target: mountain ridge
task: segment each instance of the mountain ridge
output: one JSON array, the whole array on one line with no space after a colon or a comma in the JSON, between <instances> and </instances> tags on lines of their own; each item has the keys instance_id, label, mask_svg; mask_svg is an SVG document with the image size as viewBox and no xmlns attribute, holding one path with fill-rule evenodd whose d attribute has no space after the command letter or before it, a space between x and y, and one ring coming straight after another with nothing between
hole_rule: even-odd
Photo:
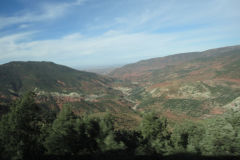
<instances>
[{"instance_id":1,"label":"mountain ridge","mask_svg":"<svg viewBox=\"0 0 240 160\"><path fill-rule=\"evenodd\" d=\"M184 119L198 120L204 118L215 115L222 114L231 108L237 109L240 108L239 104L240 90L240 45L235 46L212 49L201 52L196 52L184 53L145 60L133 64L129 64L117 69L107 76L105 76L78 70L51 62L37 62L33 61L23 62L11 62L6 64L0 65L0 95L1 105L6 102L6 99L15 99L18 95L30 90L36 92L39 103L43 103L51 108L61 109L63 105L68 104L74 106L74 112L79 114L86 113L95 113L108 111L118 113L135 114L135 112L156 111L169 118L177 120Z\"/></svg>"},{"instance_id":2,"label":"mountain ridge","mask_svg":"<svg viewBox=\"0 0 240 160\"><path fill-rule=\"evenodd\" d=\"M153 110L161 112L165 115L172 117L177 117L181 116L191 118L191 117L202 118L209 117L209 115L223 114L228 109L232 108L230 105L237 105L233 108L240 108L238 101L240 94L240 45L213 49L212 49L201 52L195 52L185 53L163 57L150 59L127 65L117 69L109 74L114 78L118 78L124 80L129 81L142 87L141 91L136 94L135 97L142 97L137 100L135 108L140 111L149 110ZM135 89L128 87L129 92Z\"/></svg>"},{"instance_id":3,"label":"mountain ridge","mask_svg":"<svg viewBox=\"0 0 240 160\"><path fill-rule=\"evenodd\" d=\"M124 72L128 73L128 74L135 71L137 69L143 71L153 69L159 69L164 67L167 65L175 65L186 62L187 61L195 59L200 58L203 56L208 56L208 54L213 54L210 56L213 56L217 51L219 55L220 54L223 54L218 52L226 52L236 49L240 49L240 45L236 45L234 46L222 47L218 48L210 49L200 52L194 52L180 53L172 55L170 55L162 57L151 58L149 59L138 61L138 62L125 65L122 67L118 68L108 74L111 76L111 77L123 79L128 79L127 76L124 75ZM119 77L117 74L119 74L120 73ZM151 65L148 64L151 63Z\"/></svg>"},{"instance_id":4,"label":"mountain ridge","mask_svg":"<svg viewBox=\"0 0 240 160\"><path fill-rule=\"evenodd\" d=\"M114 79L105 76L97 75L97 74L78 70L51 62L41 61L43 62L32 61L24 62L19 61L15 62L12 62L0 65L0 99L1 105L8 103L17 98L21 95L28 91L34 91L37 96L37 100L36 101L46 107L59 110L66 104L73 106L74 112L80 114L93 112L124 112L133 113L133 110L131 109L132 103L122 98L122 93L113 87Z\"/></svg>"}]
</instances>

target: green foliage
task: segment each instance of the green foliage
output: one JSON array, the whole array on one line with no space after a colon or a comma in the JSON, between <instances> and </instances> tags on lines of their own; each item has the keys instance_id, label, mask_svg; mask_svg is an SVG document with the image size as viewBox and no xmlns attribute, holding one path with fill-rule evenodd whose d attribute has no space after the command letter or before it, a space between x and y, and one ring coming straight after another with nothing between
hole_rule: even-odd
<instances>
[{"instance_id":1,"label":"green foliage","mask_svg":"<svg viewBox=\"0 0 240 160\"><path fill-rule=\"evenodd\" d=\"M147 93L143 87L134 87L136 88L132 88L134 89L132 90L130 95L131 99L142 100L147 94Z\"/></svg>"},{"instance_id":2,"label":"green foliage","mask_svg":"<svg viewBox=\"0 0 240 160\"><path fill-rule=\"evenodd\" d=\"M158 118L157 115L151 112L144 115L143 119L140 125L140 130L142 135L144 139L148 141L148 144L146 145L150 146L152 153L164 154L168 152L168 150L170 143L170 133L168 130L168 123L166 119L164 118Z\"/></svg>"},{"instance_id":3,"label":"green foliage","mask_svg":"<svg viewBox=\"0 0 240 160\"><path fill-rule=\"evenodd\" d=\"M49 135L47 136L44 144L49 154L62 155L70 154L74 154L76 152L75 149L75 138L76 132L74 131L75 121L75 117L71 110L69 106L63 106L62 110L59 113L57 117L54 121L49 131Z\"/></svg>"},{"instance_id":4,"label":"green foliage","mask_svg":"<svg viewBox=\"0 0 240 160\"><path fill-rule=\"evenodd\" d=\"M218 117L204 120L200 123L185 122L181 124L178 124L173 127L169 127L168 121L164 118L159 118L156 113L151 112L144 115L138 131L118 130L117 132L114 127L115 118L109 114L103 117L98 118L85 115L80 117L74 114L71 106L65 104L55 119L55 114L39 108L34 101L34 94L30 92L13 104L9 113L3 116L0 123L0 151L1 159L36 159L47 155L54 156L62 156L69 157L82 155L97 154L122 153L129 155L166 155L180 153L203 155L231 155L240 156L240 111L230 111Z\"/></svg>"},{"instance_id":5,"label":"green foliage","mask_svg":"<svg viewBox=\"0 0 240 160\"><path fill-rule=\"evenodd\" d=\"M174 148L173 151L175 153L188 153L186 152L195 153L200 153L200 148L199 144L203 137L203 135L205 131L203 125L199 123L195 124L191 122L186 122L182 124L177 124L174 128L173 132L171 136L171 140Z\"/></svg>"},{"instance_id":6,"label":"green foliage","mask_svg":"<svg viewBox=\"0 0 240 160\"><path fill-rule=\"evenodd\" d=\"M146 97L145 97L138 106L138 108L141 108L150 106L154 104L159 101L161 101L161 97L151 97L150 95Z\"/></svg>"},{"instance_id":7,"label":"green foliage","mask_svg":"<svg viewBox=\"0 0 240 160\"><path fill-rule=\"evenodd\" d=\"M75 129L77 133L77 135L75 143L78 144L78 154L86 154L93 153L99 151L99 148L96 139L98 138L100 130L99 123L98 119L96 119L85 117L79 117L78 119L77 117L76 125Z\"/></svg>"},{"instance_id":8,"label":"green foliage","mask_svg":"<svg viewBox=\"0 0 240 160\"><path fill-rule=\"evenodd\" d=\"M100 125L100 129L99 138L98 136L97 142L101 151L103 152L113 150L117 150L124 149L125 147L125 145L121 142L118 143L115 139L115 136L113 130L114 129L113 126L114 122L113 121L113 117L111 115L107 115L107 116L100 120L99 125Z\"/></svg>"},{"instance_id":9,"label":"green foliage","mask_svg":"<svg viewBox=\"0 0 240 160\"><path fill-rule=\"evenodd\" d=\"M136 149L141 145L140 140L143 139L143 138L140 132L139 131L123 130L117 130L119 131L115 131L116 138L117 142L122 142L124 143L126 147L124 151L128 154L135 154Z\"/></svg>"},{"instance_id":10,"label":"green foliage","mask_svg":"<svg viewBox=\"0 0 240 160\"><path fill-rule=\"evenodd\" d=\"M187 115L190 115L195 117L200 116L206 112L208 112L208 110L206 110L202 109L201 105L202 103L201 101L192 99L169 99L163 104L164 108L171 109L179 111L182 111L187 113Z\"/></svg>"},{"instance_id":11,"label":"green foliage","mask_svg":"<svg viewBox=\"0 0 240 160\"><path fill-rule=\"evenodd\" d=\"M18 100L11 106L11 110L8 114L3 116L0 123L0 138L2 150L3 154L5 158L18 159L22 159L32 157L38 157L43 151L43 147L41 144L41 139L39 138L41 134L41 128L43 124L39 115L39 107L35 104L34 99L34 93L30 92L25 94L22 98Z\"/></svg>"},{"instance_id":12,"label":"green foliage","mask_svg":"<svg viewBox=\"0 0 240 160\"><path fill-rule=\"evenodd\" d=\"M100 119L94 118L90 118L86 116L82 117L76 117L72 112L70 106L64 106L58 115L51 128L44 144L47 150L49 155L78 155L109 151L122 149L124 148L124 144L115 140L113 121L110 115L106 117Z\"/></svg>"},{"instance_id":13,"label":"green foliage","mask_svg":"<svg viewBox=\"0 0 240 160\"><path fill-rule=\"evenodd\" d=\"M219 117L209 120L205 120L203 124L199 123L194 124L189 122L180 125L176 125L173 131L171 138L174 147L173 149L173 153L183 152L186 153L195 153L199 154L212 156L227 155L240 155L240 135L239 137L240 132L239 128L240 128L240 114L239 110L238 112L231 112L226 114L221 117Z\"/></svg>"},{"instance_id":14,"label":"green foliage","mask_svg":"<svg viewBox=\"0 0 240 160\"><path fill-rule=\"evenodd\" d=\"M29 90L34 90L36 87L41 90L49 92L62 92L64 88L68 92L75 92L79 91L82 93L91 91L91 93L96 92L100 93L107 90L107 87L103 87L100 83L107 84L113 81L109 78L105 78L96 74L87 72L80 71L64 66L60 65L50 62L11 62L0 66L0 75L5 75L0 77L0 91L4 93L9 94L9 89L17 93L21 93L25 92Z\"/></svg>"},{"instance_id":15,"label":"green foliage","mask_svg":"<svg viewBox=\"0 0 240 160\"><path fill-rule=\"evenodd\" d=\"M230 111L226 113L225 120L228 122L226 123L230 123L235 131L240 131L240 113L239 111L235 111L231 110Z\"/></svg>"},{"instance_id":16,"label":"green foliage","mask_svg":"<svg viewBox=\"0 0 240 160\"><path fill-rule=\"evenodd\" d=\"M233 152L233 144L235 140L235 133L232 126L228 123L223 119L219 118L208 124L207 125L206 132L204 135L204 137L200 144L201 146L201 152L205 155L227 155Z\"/></svg>"},{"instance_id":17,"label":"green foliage","mask_svg":"<svg viewBox=\"0 0 240 160\"><path fill-rule=\"evenodd\" d=\"M212 94L216 96L217 97L212 100L215 101L221 105L223 106L232 101L236 98L240 96L240 90L238 89L234 89L224 86L219 85L214 87L210 86L209 86L205 84L206 88L207 86L209 90L210 90Z\"/></svg>"},{"instance_id":18,"label":"green foliage","mask_svg":"<svg viewBox=\"0 0 240 160\"><path fill-rule=\"evenodd\" d=\"M207 155L240 155L240 112L238 111L236 112L231 112L226 114L222 117L220 117L213 119L209 121L205 124L205 128L206 132L205 132L203 140L200 142L202 154Z\"/></svg>"}]
</instances>

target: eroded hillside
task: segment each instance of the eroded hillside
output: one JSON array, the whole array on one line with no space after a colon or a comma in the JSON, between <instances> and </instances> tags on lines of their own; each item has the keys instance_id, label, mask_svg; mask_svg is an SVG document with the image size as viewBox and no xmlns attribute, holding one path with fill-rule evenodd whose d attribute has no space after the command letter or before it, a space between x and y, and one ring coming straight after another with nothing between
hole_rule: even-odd
<instances>
[{"instance_id":1,"label":"eroded hillside","mask_svg":"<svg viewBox=\"0 0 240 160\"><path fill-rule=\"evenodd\" d=\"M138 84L141 89L137 92L132 92L131 97L140 97L135 99L136 104L134 109L143 110L155 110L161 112L166 116L173 119L190 118L198 119L208 117L212 115L221 114L231 108L240 108L238 101L240 94L240 46L234 46L228 47L208 50L203 52L197 52L187 53L141 61L134 64L130 64L115 70L110 75L115 78L130 81L135 84ZM128 92L131 93L135 88L128 87Z\"/></svg>"}]
</instances>

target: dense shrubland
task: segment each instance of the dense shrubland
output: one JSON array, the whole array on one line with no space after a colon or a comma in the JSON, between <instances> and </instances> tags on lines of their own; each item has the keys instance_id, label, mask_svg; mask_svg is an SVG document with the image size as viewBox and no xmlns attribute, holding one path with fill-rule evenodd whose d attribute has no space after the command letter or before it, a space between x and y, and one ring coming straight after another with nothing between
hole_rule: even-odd
<instances>
[{"instance_id":1,"label":"dense shrubland","mask_svg":"<svg viewBox=\"0 0 240 160\"><path fill-rule=\"evenodd\" d=\"M103 117L99 118L91 116L81 116L75 115L72 111L71 106L64 106L59 113L52 112L45 108L38 106L34 100L34 93L30 92L12 104L9 112L1 117L0 128L0 151L1 159L50 159L48 158L57 159L56 157L72 157L90 155L98 155L107 154L116 155L115 159L120 157L144 156L166 156L180 154L189 154L199 156L240 156L240 113L235 111L230 112L218 117L213 118L196 123L191 122L177 123L173 126L168 124L167 119L159 117L154 113L144 113L142 122L137 130L118 130L114 129L114 117L109 114Z\"/></svg>"}]
</instances>

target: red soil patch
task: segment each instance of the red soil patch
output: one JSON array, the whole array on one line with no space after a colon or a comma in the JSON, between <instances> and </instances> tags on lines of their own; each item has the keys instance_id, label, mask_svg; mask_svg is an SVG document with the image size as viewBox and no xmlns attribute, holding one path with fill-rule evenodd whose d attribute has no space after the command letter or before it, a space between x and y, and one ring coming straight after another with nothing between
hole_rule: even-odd
<instances>
[{"instance_id":1,"label":"red soil patch","mask_svg":"<svg viewBox=\"0 0 240 160\"><path fill-rule=\"evenodd\" d=\"M151 89L157 88L164 87L168 86L173 85L173 82L161 82L163 83L158 83L153 85L148 88Z\"/></svg>"},{"instance_id":2,"label":"red soil patch","mask_svg":"<svg viewBox=\"0 0 240 160\"><path fill-rule=\"evenodd\" d=\"M217 78L213 80L220 81L224 81L236 83L240 83L240 79L224 78Z\"/></svg>"},{"instance_id":3,"label":"red soil patch","mask_svg":"<svg viewBox=\"0 0 240 160\"><path fill-rule=\"evenodd\" d=\"M84 99L81 97L75 97L66 96L62 97L55 97L57 103L70 102L80 102Z\"/></svg>"},{"instance_id":4,"label":"red soil patch","mask_svg":"<svg viewBox=\"0 0 240 160\"><path fill-rule=\"evenodd\" d=\"M151 72L140 72L142 73L137 72L133 72L131 73L125 73L121 78L120 76L121 79L136 80L138 81L144 79L145 77L149 77L151 74ZM139 79L140 78L142 79Z\"/></svg>"},{"instance_id":5,"label":"red soil patch","mask_svg":"<svg viewBox=\"0 0 240 160\"><path fill-rule=\"evenodd\" d=\"M216 108L218 107L214 108L210 111L210 114L219 115L223 114L224 113L224 109L220 108Z\"/></svg>"},{"instance_id":6,"label":"red soil patch","mask_svg":"<svg viewBox=\"0 0 240 160\"><path fill-rule=\"evenodd\" d=\"M216 63L212 65L211 64L211 68L218 69L216 70L223 68L224 65L222 64Z\"/></svg>"},{"instance_id":7,"label":"red soil patch","mask_svg":"<svg viewBox=\"0 0 240 160\"><path fill-rule=\"evenodd\" d=\"M202 76L200 77L207 75L205 74L209 73L209 67L205 67L191 72L189 74L190 77L198 76L196 77L200 76Z\"/></svg>"},{"instance_id":8,"label":"red soil patch","mask_svg":"<svg viewBox=\"0 0 240 160\"><path fill-rule=\"evenodd\" d=\"M5 95L1 95L0 93L0 98L6 99L7 97Z\"/></svg>"},{"instance_id":9,"label":"red soil patch","mask_svg":"<svg viewBox=\"0 0 240 160\"><path fill-rule=\"evenodd\" d=\"M201 74L203 71L201 70L195 70L197 71L193 71L188 74L191 76L193 76Z\"/></svg>"},{"instance_id":10,"label":"red soil patch","mask_svg":"<svg viewBox=\"0 0 240 160\"><path fill-rule=\"evenodd\" d=\"M167 110L162 113L167 119L168 119L178 122L180 122L187 119L190 120L194 121L198 121L199 119L187 116L188 115L182 114L176 114L169 110Z\"/></svg>"},{"instance_id":11,"label":"red soil patch","mask_svg":"<svg viewBox=\"0 0 240 160\"><path fill-rule=\"evenodd\" d=\"M57 83L63 86L65 86L65 83L59 80L57 80Z\"/></svg>"}]
</instances>

